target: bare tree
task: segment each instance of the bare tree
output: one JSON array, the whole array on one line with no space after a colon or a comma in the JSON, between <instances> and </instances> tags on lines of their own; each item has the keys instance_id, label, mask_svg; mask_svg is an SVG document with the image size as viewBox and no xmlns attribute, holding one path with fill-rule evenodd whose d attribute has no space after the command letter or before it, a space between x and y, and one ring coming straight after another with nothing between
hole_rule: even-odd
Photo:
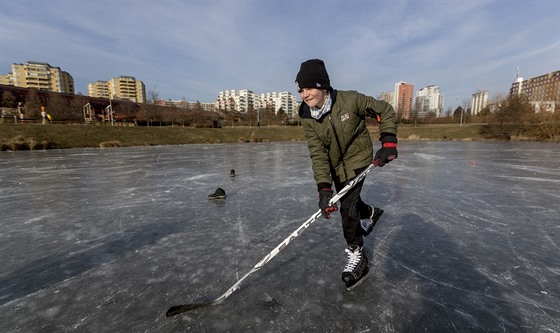
<instances>
[{"instance_id":1,"label":"bare tree","mask_svg":"<svg viewBox=\"0 0 560 333\"><path fill-rule=\"evenodd\" d=\"M156 104L159 99L159 93L154 86L154 88L148 91L148 99L147 103L141 103L139 111L137 115L137 120L142 121L146 121L147 125L150 126L156 121L160 120L163 116L157 114L158 109Z\"/></svg>"},{"instance_id":2,"label":"bare tree","mask_svg":"<svg viewBox=\"0 0 560 333\"><path fill-rule=\"evenodd\" d=\"M115 113L117 118L122 120L126 122L132 122L135 120L135 116L137 113L138 109L138 105L135 103L128 101L119 101L115 109Z\"/></svg>"},{"instance_id":3,"label":"bare tree","mask_svg":"<svg viewBox=\"0 0 560 333\"><path fill-rule=\"evenodd\" d=\"M36 119L40 118L41 108L42 104L40 98L39 98L37 89L30 88L27 93L24 104L24 118L31 119Z\"/></svg>"},{"instance_id":4,"label":"bare tree","mask_svg":"<svg viewBox=\"0 0 560 333\"><path fill-rule=\"evenodd\" d=\"M499 118L501 127L511 136L520 135L524 127L531 119L534 113L533 108L525 96L515 94L507 97L502 105L497 109L496 114Z\"/></svg>"},{"instance_id":5,"label":"bare tree","mask_svg":"<svg viewBox=\"0 0 560 333\"><path fill-rule=\"evenodd\" d=\"M500 96L495 96L493 103L491 103L493 112L489 117L489 124L482 129L482 134L488 137L504 139L510 140L512 136L518 136L528 129L528 124L534 119L534 109L525 96L514 94L506 97Z\"/></svg>"},{"instance_id":6,"label":"bare tree","mask_svg":"<svg viewBox=\"0 0 560 333\"><path fill-rule=\"evenodd\" d=\"M88 103L86 98L84 96L80 95L75 95L71 102L69 104L68 108L69 112L68 116L68 120L75 121L79 121L83 120L83 107Z\"/></svg>"},{"instance_id":7,"label":"bare tree","mask_svg":"<svg viewBox=\"0 0 560 333\"><path fill-rule=\"evenodd\" d=\"M17 100L13 93L7 90L5 91L4 91L1 97L2 98L1 102L1 106L9 108L15 108L17 105Z\"/></svg>"},{"instance_id":8,"label":"bare tree","mask_svg":"<svg viewBox=\"0 0 560 333\"><path fill-rule=\"evenodd\" d=\"M61 120L68 120L70 112L68 103L60 94L56 93L51 93L49 96L48 102L46 106L46 112L51 115L53 119L60 121Z\"/></svg>"},{"instance_id":9,"label":"bare tree","mask_svg":"<svg viewBox=\"0 0 560 333\"><path fill-rule=\"evenodd\" d=\"M541 138L548 140L555 140L560 138L560 112L549 112L541 108L535 115L536 129L537 135Z\"/></svg>"},{"instance_id":10,"label":"bare tree","mask_svg":"<svg viewBox=\"0 0 560 333\"><path fill-rule=\"evenodd\" d=\"M155 86L154 87L154 88L148 90L148 99L147 103L156 105L155 104L159 99L159 93Z\"/></svg>"}]
</instances>

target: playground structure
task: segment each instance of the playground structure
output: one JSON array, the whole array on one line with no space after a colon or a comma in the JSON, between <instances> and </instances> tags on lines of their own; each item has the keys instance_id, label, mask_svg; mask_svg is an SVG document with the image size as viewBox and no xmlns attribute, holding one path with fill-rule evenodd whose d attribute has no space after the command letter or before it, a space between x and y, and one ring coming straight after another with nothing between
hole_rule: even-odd
<instances>
[{"instance_id":1,"label":"playground structure","mask_svg":"<svg viewBox=\"0 0 560 333\"><path fill-rule=\"evenodd\" d=\"M89 102L83 106L83 112L84 124L88 125L94 122L100 121L104 123L109 121L113 126L115 122L115 117L112 105L112 103L105 107L100 114L97 114Z\"/></svg>"},{"instance_id":2,"label":"playground structure","mask_svg":"<svg viewBox=\"0 0 560 333\"><path fill-rule=\"evenodd\" d=\"M90 103L89 102L83 106L83 115L85 124L89 124L94 120L95 116L95 114L92 107Z\"/></svg>"},{"instance_id":3,"label":"playground structure","mask_svg":"<svg viewBox=\"0 0 560 333\"><path fill-rule=\"evenodd\" d=\"M139 107L138 103L122 100L115 100L104 98L85 96L41 90L35 90L40 103L45 109L41 109L33 116L29 110L25 111L25 102L31 89L0 84L0 96L7 92L14 96L15 100L18 102L17 106L5 106L0 107L0 122L29 123L41 122L62 123L74 123L82 121L86 124L110 123L113 125L118 122L126 122L125 116L117 115L125 103L127 112L132 113L137 111ZM78 98L84 103L80 114L79 106L76 112L75 117L71 119L65 119L58 117L56 112L48 112L49 106L49 101L53 95L58 95L69 105Z\"/></svg>"}]
</instances>

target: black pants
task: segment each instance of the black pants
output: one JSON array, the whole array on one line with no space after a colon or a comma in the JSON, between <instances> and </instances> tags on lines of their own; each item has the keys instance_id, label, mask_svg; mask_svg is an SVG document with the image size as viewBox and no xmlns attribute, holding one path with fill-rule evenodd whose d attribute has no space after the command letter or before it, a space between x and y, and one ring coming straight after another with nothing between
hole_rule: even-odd
<instances>
[{"instance_id":1,"label":"black pants","mask_svg":"<svg viewBox=\"0 0 560 333\"><path fill-rule=\"evenodd\" d=\"M348 192L340 199L340 210L342 221L342 225L344 237L348 245L354 245L363 246L363 229L361 228L360 219L370 218L371 211L368 205L362 201L360 195L365 178L359 182ZM338 192L340 190L352 180L341 183L335 183L335 187Z\"/></svg>"}]
</instances>

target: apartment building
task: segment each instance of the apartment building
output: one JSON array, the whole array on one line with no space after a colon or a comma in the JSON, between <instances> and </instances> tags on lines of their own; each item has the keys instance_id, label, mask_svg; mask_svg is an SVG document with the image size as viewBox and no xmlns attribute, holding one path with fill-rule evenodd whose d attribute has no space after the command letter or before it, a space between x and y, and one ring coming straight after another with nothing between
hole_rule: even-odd
<instances>
[{"instance_id":1,"label":"apartment building","mask_svg":"<svg viewBox=\"0 0 560 333\"><path fill-rule=\"evenodd\" d=\"M139 103L145 103L147 98L146 95L145 84L141 81L129 76L120 76L117 78L112 78L109 82L109 86L110 94L116 98L121 99L128 100Z\"/></svg>"},{"instance_id":2,"label":"apartment building","mask_svg":"<svg viewBox=\"0 0 560 333\"><path fill-rule=\"evenodd\" d=\"M184 100L155 100L155 104L162 106L174 107L183 108L194 110L200 108L205 111L215 111L217 108L216 103L198 102L200 101L192 102Z\"/></svg>"},{"instance_id":3,"label":"apartment building","mask_svg":"<svg viewBox=\"0 0 560 333\"><path fill-rule=\"evenodd\" d=\"M395 84L394 97L393 103L391 104L397 113L399 117L405 119L409 119L411 114L414 96L413 93L414 85L404 82L400 81Z\"/></svg>"},{"instance_id":4,"label":"apartment building","mask_svg":"<svg viewBox=\"0 0 560 333\"><path fill-rule=\"evenodd\" d=\"M10 85L14 86L13 77L10 72L9 74L5 75L0 75L0 84L5 85Z\"/></svg>"},{"instance_id":5,"label":"apartment building","mask_svg":"<svg viewBox=\"0 0 560 333\"><path fill-rule=\"evenodd\" d=\"M272 108L277 113L282 109L286 114L290 115L297 107L296 97L289 92L273 92L257 94L250 90L246 89L240 90L228 90L219 92L216 103L219 110L243 112L248 112L259 109L268 108Z\"/></svg>"},{"instance_id":6,"label":"apartment building","mask_svg":"<svg viewBox=\"0 0 560 333\"><path fill-rule=\"evenodd\" d=\"M554 112L560 101L560 70L552 72L526 80L523 80L518 71L516 77L515 82L512 83L510 90L510 94L521 94L527 97L530 102L534 105L536 111L538 112L542 110L550 112Z\"/></svg>"},{"instance_id":7,"label":"apartment building","mask_svg":"<svg viewBox=\"0 0 560 333\"><path fill-rule=\"evenodd\" d=\"M297 102L295 96L289 92L271 92L260 94L257 100L258 102L259 108L264 108L269 107L273 109L276 115L281 109L290 117L294 116L292 113L297 111L296 106Z\"/></svg>"},{"instance_id":8,"label":"apartment building","mask_svg":"<svg viewBox=\"0 0 560 333\"><path fill-rule=\"evenodd\" d=\"M87 88L87 90L88 96L92 97L101 98L107 98L107 99L111 98L109 86L109 83L106 81L95 81L97 82L88 83Z\"/></svg>"},{"instance_id":9,"label":"apartment building","mask_svg":"<svg viewBox=\"0 0 560 333\"><path fill-rule=\"evenodd\" d=\"M472 95L471 102L471 109L472 115L476 115L480 113L488 104L488 91L482 91L476 93Z\"/></svg>"},{"instance_id":10,"label":"apartment building","mask_svg":"<svg viewBox=\"0 0 560 333\"><path fill-rule=\"evenodd\" d=\"M228 90L219 92L217 100L218 109L228 111L247 112L254 109L254 94L251 90L245 89L239 90Z\"/></svg>"},{"instance_id":11,"label":"apartment building","mask_svg":"<svg viewBox=\"0 0 560 333\"><path fill-rule=\"evenodd\" d=\"M417 116L420 118L426 117L430 113L434 113L436 117L444 116L443 112L444 104L444 97L441 93L439 87L435 85L431 85L422 88L417 92L415 102Z\"/></svg>"},{"instance_id":12,"label":"apartment building","mask_svg":"<svg viewBox=\"0 0 560 333\"><path fill-rule=\"evenodd\" d=\"M394 92L382 92L378 97L378 99L386 102L392 105L393 107L394 99Z\"/></svg>"},{"instance_id":13,"label":"apartment building","mask_svg":"<svg viewBox=\"0 0 560 333\"><path fill-rule=\"evenodd\" d=\"M0 83L25 88L34 88L34 89L64 93L74 94L74 82L73 78L69 73L62 70L58 67L52 66L44 62L40 62L28 61L27 63L23 64L12 63L12 72L5 75L0 75Z\"/></svg>"},{"instance_id":14,"label":"apartment building","mask_svg":"<svg viewBox=\"0 0 560 333\"><path fill-rule=\"evenodd\" d=\"M146 93L145 86L143 82L130 76L120 76L107 81L99 81L88 83L87 89L89 97L107 98L125 100L127 100L138 103L145 103L147 98Z\"/></svg>"}]
</instances>

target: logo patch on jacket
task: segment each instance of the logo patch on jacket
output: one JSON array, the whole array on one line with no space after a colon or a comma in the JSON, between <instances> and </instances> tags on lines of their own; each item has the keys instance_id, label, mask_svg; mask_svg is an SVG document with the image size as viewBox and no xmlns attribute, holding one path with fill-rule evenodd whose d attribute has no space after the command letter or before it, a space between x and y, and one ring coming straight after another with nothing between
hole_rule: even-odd
<instances>
[{"instance_id":1,"label":"logo patch on jacket","mask_svg":"<svg viewBox=\"0 0 560 333\"><path fill-rule=\"evenodd\" d=\"M342 122L343 122L349 119L349 113L345 113L341 115L340 118Z\"/></svg>"}]
</instances>

